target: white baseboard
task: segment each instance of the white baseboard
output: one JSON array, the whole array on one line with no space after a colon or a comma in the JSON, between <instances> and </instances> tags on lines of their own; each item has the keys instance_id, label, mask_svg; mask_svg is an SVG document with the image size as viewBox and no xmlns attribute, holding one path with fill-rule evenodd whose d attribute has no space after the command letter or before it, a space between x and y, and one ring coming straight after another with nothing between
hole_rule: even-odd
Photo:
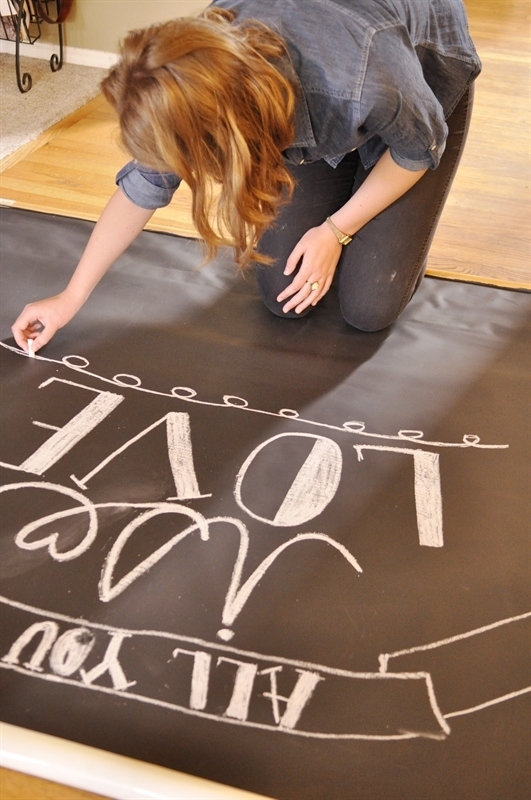
<instances>
[{"instance_id":1,"label":"white baseboard","mask_svg":"<svg viewBox=\"0 0 531 800\"><path fill-rule=\"evenodd\" d=\"M65 63L108 69L117 62L118 57L115 53L65 46L63 53ZM20 55L23 56L49 60L53 53L58 54L59 48L52 43L43 43L38 41L31 45L22 42L20 45ZM0 39L0 53L15 54L15 42Z\"/></svg>"}]
</instances>

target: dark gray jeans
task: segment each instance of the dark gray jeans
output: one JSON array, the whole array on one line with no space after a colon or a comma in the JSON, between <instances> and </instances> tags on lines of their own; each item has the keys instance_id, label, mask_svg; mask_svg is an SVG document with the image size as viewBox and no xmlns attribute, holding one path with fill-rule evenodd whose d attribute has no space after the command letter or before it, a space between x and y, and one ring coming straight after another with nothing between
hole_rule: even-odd
<instances>
[{"instance_id":1,"label":"dark gray jeans","mask_svg":"<svg viewBox=\"0 0 531 800\"><path fill-rule=\"evenodd\" d=\"M436 170L428 170L418 183L403 196L374 218L358 232L351 243L343 248L336 275L341 310L345 320L354 327L366 331L381 330L395 321L409 302L425 272L428 253L441 214L458 166L469 128L473 99L473 85L467 91L448 120L449 132L445 151ZM275 297L292 281L293 276L284 276L283 271L287 258L298 241L309 228L319 225L350 198L369 174L360 163L359 156L355 152L347 155L335 169L323 161L291 167L297 185L290 204L282 208L276 222L262 237L258 250L275 259L272 265L257 267L257 280L259 289L266 306L275 314L282 317L298 317L294 310L285 315Z\"/></svg>"}]
</instances>

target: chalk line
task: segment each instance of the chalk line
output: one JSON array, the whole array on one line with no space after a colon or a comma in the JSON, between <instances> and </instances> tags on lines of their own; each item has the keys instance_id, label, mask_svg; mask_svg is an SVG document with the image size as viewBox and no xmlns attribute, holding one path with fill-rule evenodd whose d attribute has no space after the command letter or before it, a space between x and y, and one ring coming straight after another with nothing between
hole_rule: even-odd
<instances>
[{"instance_id":1,"label":"chalk line","mask_svg":"<svg viewBox=\"0 0 531 800\"><path fill-rule=\"evenodd\" d=\"M531 612L527 612L513 617L503 619L472 630L430 643L389 653L379 654L380 671L384 673L387 670L389 659L418 652L434 649L462 640L472 637L511 623L531 617Z\"/></svg>"},{"instance_id":2,"label":"chalk line","mask_svg":"<svg viewBox=\"0 0 531 800\"><path fill-rule=\"evenodd\" d=\"M243 398L231 395L223 395L223 402L208 401L197 399L197 392L189 387L175 386L168 392L145 388L141 384L141 379L137 376L121 373L109 378L87 370L89 362L85 357L74 355L64 356L61 360L48 358L36 354L34 358L50 363L63 366L111 385L130 389L144 393L199 405L218 408L229 408L282 419L294 420L305 425L377 439L418 443L429 446L446 448L481 449L507 449L509 444L482 444L479 436L472 434L464 434L461 442L442 442L425 440L423 431L407 430L399 430L397 434L383 434L366 431L364 422L352 420L346 421L340 426L303 418L299 416L299 412L293 409L281 409L277 412L249 407L248 401ZM0 342L1 347L27 359L28 354L16 347ZM74 363L72 359L78 359L79 363ZM131 380L125 381L126 377Z\"/></svg>"}]
</instances>

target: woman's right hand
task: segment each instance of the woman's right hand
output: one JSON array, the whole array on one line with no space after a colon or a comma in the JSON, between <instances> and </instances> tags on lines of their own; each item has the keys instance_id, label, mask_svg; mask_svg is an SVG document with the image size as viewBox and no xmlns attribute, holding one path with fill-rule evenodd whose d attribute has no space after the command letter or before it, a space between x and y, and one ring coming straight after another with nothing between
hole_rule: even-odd
<instances>
[{"instance_id":1,"label":"woman's right hand","mask_svg":"<svg viewBox=\"0 0 531 800\"><path fill-rule=\"evenodd\" d=\"M51 340L55 333L72 319L79 309L81 304L65 291L52 297L27 304L11 328L16 342L25 352L29 352L28 345L28 339L33 339L33 351L36 352Z\"/></svg>"}]
</instances>

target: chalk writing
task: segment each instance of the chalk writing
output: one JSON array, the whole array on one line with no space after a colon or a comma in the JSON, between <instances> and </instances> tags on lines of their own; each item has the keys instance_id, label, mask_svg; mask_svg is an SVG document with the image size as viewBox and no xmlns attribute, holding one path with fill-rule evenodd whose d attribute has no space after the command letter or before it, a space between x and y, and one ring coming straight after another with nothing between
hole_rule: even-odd
<instances>
[{"instance_id":1,"label":"chalk writing","mask_svg":"<svg viewBox=\"0 0 531 800\"><path fill-rule=\"evenodd\" d=\"M400 461L411 474L411 502L415 509L418 547L444 548L441 450L500 451L508 444L483 444L477 435L465 434L460 442L427 441L422 430L403 429L394 434L369 433L362 421L348 421L339 426L303 418L296 409L283 408L276 412L252 408L244 398L226 393L221 402L199 400L194 389L178 386L165 393L145 388L137 375L117 373L111 379L88 371L88 359L73 355L57 361L37 355L34 361L51 362L76 373L76 381L54 376L38 384L41 391L81 392L82 407L62 425L32 419L33 426L52 432L24 460L0 465L23 476L0 487L3 496L27 490L61 508L50 513L38 512L13 535L19 551L45 551L56 564L73 561L88 552L102 552L100 576L93 581L100 602L112 603L171 554L180 554L192 536L203 554L223 537L231 542L232 571L222 590L222 601L212 634L217 643L164 631L134 630L103 625L2 598L5 608L18 611L9 630L17 633L5 646L0 666L33 677L115 695L222 722L317 738L393 740L422 736L441 740L451 732L446 717L467 713L528 691L520 688L471 707L442 714L429 670L389 671L390 659L446 645L465 637L482 633L482 629L420 647L381 655L379 672L354 672L234 648L227 644L238 633L238 621L251 597L259 597L271 569L295 549L326 548L335 551L353 583L364 574L349 539L348 546L318 528L345 485L354 493L352 469L366 471L398 454L410 457ZM194 505L215 496L207 474L197 474L193 405L273 417L289 429L256 442L234 467L231 499L237 515L201 513ZM87 495L94 484L127 456L137 458L136 444L148 450L156 436L160 446L161 431L164 436L162 458L171 476L170 485L151 502L94 502ZM261 508L259 487L262 464L281 462L289 453L292 475L272 507ZM125 417L131 393L157 396L165 407L126 437L119 435L119 420ZM110 424L114 425L112 445L102 436L83 461L84 467L59 483L47 478L84 449L84 442ZM258 558L252 551L254 527L269 526L285 536ZM106 512L114 512L115 526L111 541L99 543ZM157 685L138 653L140 647L150 647L150 663L156 662ZM154 520L165 535L150 547L149 536L143 535ZM360 703L368 686L377 687L372 704ZM75 522L75 537L64 533L66 520ZM133 545L142 538L142 554L132 558ZM97 380L113 387L113 391L92 387ZM27 355L0 342L3 347L23 357ZM128 522L117 522L125 511Z\"/></svg>"},{"instance_id":2,"label":"chalk writing","mask_svg":"<svg viewBox=\"0 0 531 800\"><path fill-rule=\"evenodd\" d=\"M15 541L20 549L33 550L47 548L50 555L55 561L68 561L78 557L87 551L96 538L98 530L97 510L104 508L120 508L147 509L125 527L115 540L104 562L99 585L99 597L104 602L110 602L158 562L189 535L199 531L202 541L209 541L211 524L223 522L235 527L239 535L239 547L223 610L223 625L232 625L252 592L278 557L289 547L309 541L320 541L336 549L357 572L361 573L362 569L348 549L327 535L319 533L299 534L278 547L263 560L242 584L242 574L249 547L249 536L247 527L237 518L219 517L208 519L198 512L185 506L172 503L138 504L112 503L93 504L77 491L68 489L58 484L28 482L0 486L0 493L32 488L56 491L78 501L80 506L56 512L26 525L16 534ZM186 528L173 536L113 584L113 574L126 543L139 527L151 518L163 514L180 515L193 521ZM39 539L28 540L40 527L78 514L89 514L89 528L81 542L71 549L60 550L60 533L54 532ZM217 635L226 640L232 637L233 632L224 627Z\"/></svg>"},{"instance_id":3,"label":"chalk writing","mask_svg":"<svg viewBox=\"0 0 531 800\"><path fill-rule=\"evenodd\" d=\"M402 448L379 445L353 445L360 460L363 460L363 450L374 450L384 452L392 452L412 455L414 464L414 485L416 513L420 545L436 547L442 547L444 543L443 538L442 503L439 461L439 454L417 449Z\"/></svg>"},{"instance_id":4,"label":"chalk writing","mask_svg":"<svg viewBox=\"0 0 531 800\"><path fill-rule=\"evenodd\" d=\"M389 672L389 660L407 654L451 646L465 639L480 636L500 627L531 619L531 612L509 618L426 645L380 655L380 672L355 672L247 651L162 631L120 629L44 610L0 596L6 618L11 610L17 613L16 622L10 629L22 626L22 630L0 661L0 666L30 676L101 692L125 696L130 699L221 722L277 731L309 738L393 741L408 738L444 739L451 732L447 719L473 713L531 692L531 685L493 698L474 707L442 713L431 676L425 671ZM154 688L144 662L135 658L135 651L151 648L157 659L159 681ZM318 693L320 706L335 712L323 716L312 713L312 700ZM366 694L368 682L378 688L369 707L359 702ZM213 711L219 704L220 686L228 683L224 708ZM263 699L269 701L269 710L264 712Z\"/></svg>"},{"instance_id":5,"label":"chalk writing","mask_svg":"<svg viewBox=\"0 0 531 800\"><path fill-rule=\"evenodd\" d=\"M62 428L56 428L56 433L19 466L21 470L42 475L68 452L104 419L124 400L123 396L107 392L98 392L96 397L78 414L73 418ZM42 387L46 386L57 379L51 379L42 384ZM91 387L82 386L82 388L92 391ZM46 424L46 427L56 427ZM37 423L43 427L43 423Z\"/></svg>"},{"instance_id":6,"label":"chalk writing","mask_svg":"<svg viewBox=\"0 0 531 800\"><path fill-rule=\"evenodd\" d=\"M252 517L276 526L293 526L307 522L319 515L334 497L341 477L342 457L340 448L334 441L326 437L303 433L287 433L273 436L253 450L245 461L237 475L235 490L237 504ZM274 518L270 520L253 513L243 502L241 496L241 487L246 473L258 453L274 441L285 437L303 437L315 440L315 444L292 484Z\"/></svg>"},{"instance_id":7,"label":"chalk writing","mask_svg":"<svg viewBox=\"0 0 531 800\"><path fill-rule=\"evenodd\" d=\"M20 610L27 622L0 662L0 667L32 677L123 697L202 718L309 738L332 739L363 739L385 741L422 737L444 739L451 729L439 710L429 675L422 671L406 673L353 672L316 664L270 656L161 631L119 629L47 611L0 597L6 616L16 611L18 621L8 627L20 629ZM155 659L158 680L155 686L144 659L135 658L135 652L151 650L150 663ZM377 688L370 709L363 700L369 683ZM324 715L317 710L324 707L330 712ZM105 655L95 655L103 647ZM314 698L320 702L314 710ZM37 616L41 622L31 622Z\"/></svg>"},{"instance_id":8,"label":"chalk writing","mask_svg":"<svg viewBox=\"0 0 531 800\"><path fill-rule=\"evenodd\" d=\"M338 487L342 470L342 455L339 445L328 437L300 432L280 434L271 437L254 449L245 460L236 477L235 498L239 506L253 518L278 527L291 527L308 522L318 516L333 499ZM251 465L261 451L277 440L288 437L308 438L314 440L314 446L299 471L274 517L270 519L256 513L243 502L241 492L242 484ZM162 424L166 427L167 455L173 477L176 494L167 499L184 501L212 496L200 491L194 464L189 415L183 412L169 412L114 450L82 478L71 475L73 481L80 489L86 489L88 482L118 456ZM39 425L53 428L55 433L19 465L0 463L27 472L42 475L94 429L124 401L124 396L97 390L79 383L57 378L52 378L40 384L41 389L56 383L89 390L98 396L61 428L40 422ZM443 535L442 502L438 454L426 450L386 445L354 444L360 462L365 450L402 453L413 456L414 468L414 493L420 546L442 547L444 543ZM423 434L419 431L399 432L399 437L411 441L419 441ZM478 447L478 437L464 436L467 447ZM356 423L356 433L360 433L361 423ZM126 384L137 390L139 383ZM248 406L236 404L239 409ZM125 384L120 376L120 386ZM355 423L349 423L349 431Z\"/></svg>"}]
</instances>

